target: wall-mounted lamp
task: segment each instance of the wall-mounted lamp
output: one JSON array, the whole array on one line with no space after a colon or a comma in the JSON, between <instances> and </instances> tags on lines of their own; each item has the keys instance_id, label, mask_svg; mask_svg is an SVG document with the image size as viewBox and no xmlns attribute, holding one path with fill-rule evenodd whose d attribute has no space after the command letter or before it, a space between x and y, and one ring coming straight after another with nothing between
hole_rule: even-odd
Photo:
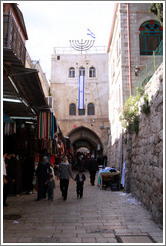
<instances>
[{"instance_id":1,"label":"wall-mounted lamp","mask_svg":"<svg viewBox=\"0 0 166 246\"><path fill-rule=\"evenodd\" d=\"M136 66L135 69L135 76L138 76L138 73L140 69Z\"/></svg>"},{"instance_id":2,"label":"wall-mounted lamp","mask_svg":"<svg viewBox=\"0 0 166 246\"><path fill-rule=\"evenodd\" d=\"M91 122L91 126L94 126L94 118Z\"/></svg>"},{"instance_id":3,"label":"wall-mounted lamp","mask_svg":"<svg viewBox=\"0 0 166 246\"><path fill-rule=\"evenodd\" d=\"M21 128L25 128L25 124L21 124Z\"/></svg>"}]
</instances>

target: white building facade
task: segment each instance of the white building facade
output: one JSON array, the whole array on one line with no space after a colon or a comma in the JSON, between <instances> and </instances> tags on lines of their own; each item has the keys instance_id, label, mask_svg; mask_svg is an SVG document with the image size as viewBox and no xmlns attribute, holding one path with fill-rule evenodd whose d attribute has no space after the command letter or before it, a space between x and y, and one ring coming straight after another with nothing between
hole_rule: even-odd
<instances>
[{"instance_id":1,"label":"white building facade","mask_svg":"<svg viewBox=\"0 0 166 246\"><path fill-rule=\"evenodd\" d=\"M90 149L94 148L101 151L106 154L107 148L109 123L108 118L108 99L109 95L108 72L108 53L82 54L63 54L63 52L57 52L52 55L51 64L51 73L50 90L55 102L55 114L64 136L69 136L73 144L75 144L76 148L81 147L87 147ZM83 75L85 80L84 87L84 109L78 109L79 91L79 76Z\"/></svg>"}]
</instances>

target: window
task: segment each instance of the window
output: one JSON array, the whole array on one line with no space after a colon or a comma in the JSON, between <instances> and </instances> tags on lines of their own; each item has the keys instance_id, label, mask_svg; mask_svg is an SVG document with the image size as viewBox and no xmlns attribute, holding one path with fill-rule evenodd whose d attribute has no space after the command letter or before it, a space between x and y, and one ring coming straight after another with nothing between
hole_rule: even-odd
<instances>
[{"instance_id":1,"label":"window","mask_svg":"<svg viewBox=\"0 0 166 246\"><path fill-rule=\"evenodd\" d=\"M79 76L85 76L85 68L84 67L80 67L79 70Z\"/></svg>"},{"instance_id":2,"label":"window","mask_svg":"<svg viewBox=\"0 0 166 246\"><path fill-rule=\"evenodd\" d=\"M88 115L94 115L95 114L94 105L93 103L89 103L88 106Z\"/></svg>"},{"instance_id":3,"label":"window","mask_svg":"<svg viewBox=\"0 0 166 246\"><path fill-rule=\"evenodd\" d=\"M94 67L90 67L89 72L89 77L96 77L96 69Z\"/></svg>"},{"instance_id":4,"label":"window","mask_svg":"<svg viewBox=\"0 0 166 246\"><path fill-rule=\"evenodd\" d=\"M139 30L140 32L139 36L140 46L140 55L153 55L153 51L157 49L158 46L163 38L163 28L158 21L152 20L150 20L145 22L140 26Z\"/></svg>"},{"instance_id":5,"label":"window","mask_svg":"<svg viewBox=\"0 0 166 246\"><path fill-rule=\"evenodd\" d=\"M57 60L60 60L60 56L57 56Z\"/></svg>"},{"instance_id":6,"label":"window","mask_svg":"<svg viewBox=\"0 0 166 246\"><path fill-rule=\"evenodd\" d=\"M78 109L79 116L80 115L85 115L85 109Z\"/></svg>"},{"instance_id":7,"label":"window","mask_svg":"<svg viewBox=\"0 0 166 246\"><path fill-rule=\"evenodd\" d=\"M75 78L75 68L71 67L70 69L69 67L69 78Z\"/></svg>"},{"instance_id":8,"label":"window","mask_svg":"<svg viewBox=\"0 0 166 246\"><path fill-rule=\"evenodd\" d=\"M69 115L76 115L76 105L73 103L71 103L69 107Z\"/></svg>"}]
</instances>

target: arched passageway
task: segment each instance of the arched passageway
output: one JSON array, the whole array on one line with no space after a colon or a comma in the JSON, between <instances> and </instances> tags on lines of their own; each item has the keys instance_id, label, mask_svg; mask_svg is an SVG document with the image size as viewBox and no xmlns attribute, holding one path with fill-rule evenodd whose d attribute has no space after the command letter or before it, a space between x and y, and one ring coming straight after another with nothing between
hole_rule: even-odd
<instances>
[{"instance_id":1,"label":"arched passageway","mask_svg":"<svg viewBox=\"0 0 166 246\"><path fill-rule=\"evenodd\" d=\"M74 151L76 151L81 148L86 148L90 151L94 150L95 153L102 154L103 152L103 147L102 143L100 139L97 135L96 133L89 129L85 127L79 127L74 129L68 134L68 138L69 137L74 149Z\"/></svg>"}]
</instances>

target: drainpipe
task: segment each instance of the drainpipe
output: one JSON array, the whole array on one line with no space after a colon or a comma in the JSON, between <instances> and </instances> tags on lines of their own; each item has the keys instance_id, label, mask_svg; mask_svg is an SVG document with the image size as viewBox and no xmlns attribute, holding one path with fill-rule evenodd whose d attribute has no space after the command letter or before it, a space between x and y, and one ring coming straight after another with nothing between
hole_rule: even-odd
<instances>
[{"instance_id":1,"label":"drainpipe","mask_svg":"<svg viewBox=\"0 0 166 246\"><path fill-rule=\"evenodd\" d=\"M127 28L128 42L128 58L129 72L129 83L130 97L132 94L132 88L131 73L131 54L130 39L130 28L129 17L130 19L129 14L129 3L127 3Z\"/></svg>"}]
</instances>

